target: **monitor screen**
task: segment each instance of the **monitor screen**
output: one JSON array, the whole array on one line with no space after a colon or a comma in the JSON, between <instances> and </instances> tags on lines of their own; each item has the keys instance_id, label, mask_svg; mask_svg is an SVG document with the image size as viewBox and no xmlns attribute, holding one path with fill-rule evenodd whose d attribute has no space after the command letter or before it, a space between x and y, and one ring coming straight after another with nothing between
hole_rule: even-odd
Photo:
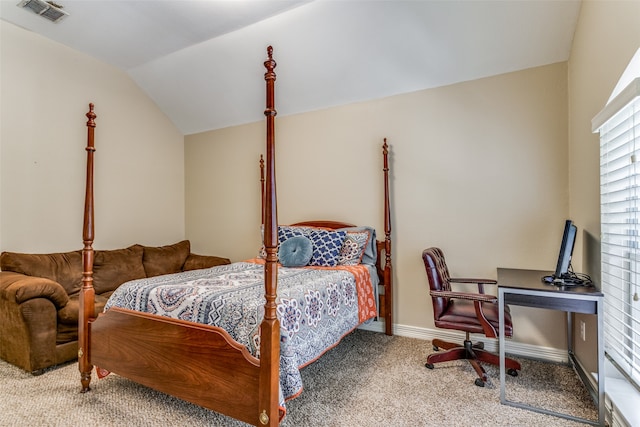
<instances>
[{"instance_id":1,"label":"monitor screen","mask_svg":"<svg viewBox=\"0 0 640 427\"><path fill-rule=\"evenodd\" d=\"M566 220L557 264L554 276L557 279L562 279L567 277L571 263L571 259L577 232L577 227L573 224L571 220Z\"/></svg>"}]
</instances>

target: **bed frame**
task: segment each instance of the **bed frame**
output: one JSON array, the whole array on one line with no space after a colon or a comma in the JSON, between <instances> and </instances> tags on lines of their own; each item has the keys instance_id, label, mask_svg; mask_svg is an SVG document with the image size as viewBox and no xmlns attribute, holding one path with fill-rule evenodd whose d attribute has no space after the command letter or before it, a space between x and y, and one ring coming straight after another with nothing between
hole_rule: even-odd
<instances>
[{"instance_id":1,"label":"bed frame","mask_svg":"<svg viewBox=\"0 0 640 427\"><path fill-rule=\"evenodd\" d=\"M276 111L274 107L275 63L270 45L267 50L268 58L264 63L266 70L266 178L263 182L263 198L264 242L266 251L265 272L265 314L261 326L260 359L252 356L246 348L235 341L221 328L118 308L112 308L96 317L94 311L93 266L94 217L93 188L95 112L93 103L89 105L88 119L86 184L83 231L83 282L80 297L79 342L78 358L82 392L90 391L91 373L94 365L149 387L256 426L277 426L280 420L279 403L279 381L280 325L276 314L277 268L277 223L275 168L275 138L274 130ZM388 164L388 147L385 140L383 147L385 203L385 241L378 241L378 271L385 290L384 305L381 309L385 319L385 332L391 336L392 280ZM337 228L350 224L330 221L311 221L302 224ZM381 258L384 251L384 265Z\"/></svg>"}]
</instances>

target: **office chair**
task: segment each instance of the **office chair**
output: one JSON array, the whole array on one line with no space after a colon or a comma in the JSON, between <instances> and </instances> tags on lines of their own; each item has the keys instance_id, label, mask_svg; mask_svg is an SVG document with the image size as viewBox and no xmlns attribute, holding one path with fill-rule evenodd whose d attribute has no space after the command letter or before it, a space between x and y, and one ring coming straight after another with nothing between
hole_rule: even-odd
<instances>
[{"instance_id":1,"label":"office chair","mask_svg":"<svg viewBox=\"0 0 640 427\"><path fill-rule=\"evenodd\" d=\"M484 362L499 365L499 356L484 350L484 342L473 344L470 339L470 333L481 333L488 337L494 338L498 337L499 323L497 296L484 293L484 284L496 284L496 280L484 279L460 278L451 278L441 249L433 247L423 251L422 256L428 278L433 306L435 327L463 331L467 334L463 345L448 342L438 339L432 339L433 349L437 351L441 348L447 351L435 353L428 356L425 366L430 369L434 369L435 363L461 359L467 359L478 374L475 384L480 387L484 387L487 377L486 372L479 362ZM456 292L451 290L451 283L476 283L478 287L478 293ZM505 366L509 375L516 376L521 368L519 362L505 357ZM505 336L511 337L513 332L512 322L508 307L505 307Z\"/></svg>"}]
</instances>

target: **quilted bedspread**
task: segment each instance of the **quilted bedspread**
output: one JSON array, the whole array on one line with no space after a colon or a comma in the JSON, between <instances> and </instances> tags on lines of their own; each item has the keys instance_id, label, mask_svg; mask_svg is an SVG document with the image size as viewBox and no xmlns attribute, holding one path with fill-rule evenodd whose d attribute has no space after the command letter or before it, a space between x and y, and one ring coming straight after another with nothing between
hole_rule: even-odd
<instances>
[{"instance_id":1,"label":"quilted bedspread","mask_svg":"<svg viewBox=\"0 0 640 427\"><path fill-rule=\"evenodd\" d=\"M296 396L302 391L302 381L299 369L315 360L324 352L337 344L341 338L363 322L376 316L376 306L369 266L360 265L329 268L321 267L289 268L278 267L277 311L281 326L280 384L283 402ZM238 262L232 264L127 282L119 287L106 304L105 311L114 306L221 327L259 359L260 343L259 326L264 314L264 265L254 262Z\"/></svg>"}]
</instances>

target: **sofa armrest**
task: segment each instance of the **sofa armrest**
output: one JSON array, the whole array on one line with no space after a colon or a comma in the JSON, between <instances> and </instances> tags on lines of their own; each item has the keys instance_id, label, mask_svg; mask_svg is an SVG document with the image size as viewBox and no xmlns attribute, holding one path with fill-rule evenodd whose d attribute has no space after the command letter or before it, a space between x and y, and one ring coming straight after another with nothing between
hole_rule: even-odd
<instances>
[{"instance_id":1,"label":"sofa armrest","mask_svg":"<svg viewBox=\"0 0 640 427\"><path fill-rule=\"evenodd\" d=\"M227 258L219 257L215 256L201 255L190 253L187 258L183 266L182 270L185 271L208 268L215 266L221 265L230 264L230 260Z\"/></svg>"},{"instance_id":2,"label":"sofa armrest","mask_svg":"<svg viewBox=\"0 0 640 427\"><path fill-rule=\"evenodd\" d=\"M44 298L52 301L58 310L63 307L69 302L69 297L62 285L52 280L40 277L29 276L19 273L8 271L0 271L0 298L9 301L15 301L18 305L30 299L39 298Z\"/></svg>"}]
</instances>

